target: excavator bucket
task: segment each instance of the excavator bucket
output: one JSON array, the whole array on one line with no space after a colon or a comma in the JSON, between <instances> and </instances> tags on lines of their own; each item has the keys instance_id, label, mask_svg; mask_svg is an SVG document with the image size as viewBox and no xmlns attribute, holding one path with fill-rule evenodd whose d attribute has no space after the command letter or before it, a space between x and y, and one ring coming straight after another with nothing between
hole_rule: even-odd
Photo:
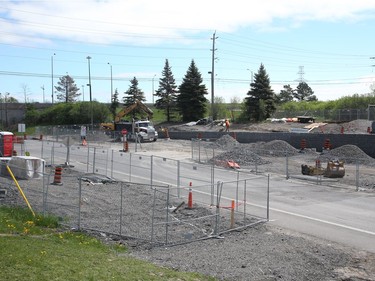
<instances>
[{"instance_id":1,"label":"excavator bucket","mask_svg":"<svg viewBox=\"0 0 375 281\"><path fill-rule=\"evenodd\" d=\"M324 174L325 177L332 178L340 178L344 177L345 173L344 162L342 161L336 160L332 160L334 161L329 161L327 164L327 168Z\"/></svg>"}]
</instances>

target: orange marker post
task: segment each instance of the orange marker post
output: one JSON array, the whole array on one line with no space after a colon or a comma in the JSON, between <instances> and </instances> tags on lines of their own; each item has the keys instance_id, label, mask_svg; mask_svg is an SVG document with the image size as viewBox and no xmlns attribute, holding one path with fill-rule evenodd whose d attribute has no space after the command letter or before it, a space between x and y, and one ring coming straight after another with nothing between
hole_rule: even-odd
<instances>
[{"instance_id":1,"label":"orange marker post","mask_svg":"<svg viewBox=\"0 0 375 281\"><path fill-rule=\"evenodd\" d=\"M235 204L235 200L232 200L231 207L231 215L230 224L230 228L233 229L234 227L234 216Z\"/></svg>"}]
</instances>

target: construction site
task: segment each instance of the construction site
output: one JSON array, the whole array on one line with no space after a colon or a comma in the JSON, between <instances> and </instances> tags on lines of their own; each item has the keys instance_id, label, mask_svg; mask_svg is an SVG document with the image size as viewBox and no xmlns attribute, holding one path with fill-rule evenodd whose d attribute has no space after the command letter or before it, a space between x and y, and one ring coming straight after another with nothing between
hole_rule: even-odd
<instances>
[{"instance_id":1,"label":"construction site","mask_svg":"<svg viewBox=\"0 0 375 281\"><path fill-rule=\"evenodd\" d=\"M271 201L281 182L296 191L301 189L301 181L312 192L317 189L328 194L342 192L359 196L373 196L375 182L373 175L374 160L356 146L331 147L322 153L308 147L296 148L284 141L276 140L267 142L241 143L229 133L222 132L219 138L211 139L176 140L162 136L157 142L129 142L128 152L124 152L122 142L116 142L108 135L88 135L85 144L81 140L79 131L60 128L57 134L29 136L21 143L13 143L12 153L17 152L17 156L8 156L14 159L9 165L32 208L38 211L53 213L65 218L65 223L97 237L107 243L116 243L120 241L131 248L129 255L180 270L196 271L216 277L221 280L250 280L292 280L302 279L321 280L373 280L375 259L373 253L278 226L266 221L274 219L267 216L267 179L270 178ZM15 204L27 207L15 183L3 169L2 181L3 193L0 204ZM14 165L16 158L23 158L22 162L28 162L32 159L40 159L41 165ZM238 198L224 195L233 187L241 194ZM116 206L124 205L122 219L118 214ZM243 199L244 194L253 194L247 201L246 210ZM168 189L165 185L167 174L172 174ZM251 204L264 206L263 212L251 207ZM205 174L204 185L199 179L199 173ZM207 191L207 196L199 199L198 194ZM254 196L254 192L259 188L261 197ZM165 205L169 206L169 213L163 212ZM153 213L163 221L153 220ZM156 200L162 204L149 205ZM193 200L189 202L191 189ZM78 205L82 213L76 212ZM254 180L261 180L260 186ZM159 167L164 172L156 172ZM140 182L140 174L145 182ZM224 184L217 185L218 180ZM292 198L299 197L295 193ZM224 197L216 196L223 193Z\"/></svg>"}]
</instances>

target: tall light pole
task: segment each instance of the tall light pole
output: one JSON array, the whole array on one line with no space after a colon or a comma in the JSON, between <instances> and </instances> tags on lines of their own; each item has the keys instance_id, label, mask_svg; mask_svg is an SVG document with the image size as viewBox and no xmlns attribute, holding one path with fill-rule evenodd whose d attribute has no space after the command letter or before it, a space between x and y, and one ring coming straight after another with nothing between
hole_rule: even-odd
<instances>
[{"instance_id":1,"label":"tall light pole","mask_svg":"<svg viewBox=\"0 0 375 281\"><path fill-rule=\"evenodd\" d=\"M68 103L69 89L70 88L68 84L68 73L66 73L65 82L65 91L66 89L65 94L65 102Z\"/></svg>"},{"instance_id":2,"label":"tall light pole","mask_svg":"<svg viewBox=\"0 0 375 281\"><path fill-rule=\"evenodd\" d=\"M108 65L110 65L110 73L111 77L110 75L111 79L111 97L110 101L112 104L113 98L113 81L112 70L112 66L108 61Z\"/></svg>"},{"instance_id":3,"label":"tall light pole","mask_svg":"<svg viewBox=\"0 0 375 281\"><path fill-rule=\"evenodd\" d=\"M82 85L82 89L83 97L83 102L84 100L84 85Z\"/></svg>"},{"instance_id":4,"label":"tall light pole","mask_svg":"<svg viewBox=\"0 0 375 281\"><path fill-rule=\"evenodd\" d=\"M54 102L54 85L53 81L54 75L54 57L56 54L54 53L51 57L51 91L52 105Z\"/></svg>"},{"instance_id":5,"label":"tall light pole","mask_svg":"<svg viewBox=\"0 0 375 281\"><path fill-rule=\"evenodd\" d=\"M154 79L156 75L155 73L152 79L152 102L154 105Z\"/></svg>"},{"instance_id":6,"label":"tall light pole","mask_svg":"<svg viewBox=\"0 0 375 281\"><path fill-rule=\"evenodd\" d=\"M45 89L44 84L41 88L43 92L43 103L45 103Z\"/></svg>"},{"instance_id":7,"label":"tall light pole","mask_svg":"<svg viewBox=\"0 0 375 281\"><path fill-rule=\"evenodd\" d=\"M0 93L1 110L1 128L2 130L4 126L3 117L3 111L4 111L3 107L4 103L2 98L2 94Z\"/></svg>"},{"instance_id":8,"label":"tall light pole","mask_svg":"<svg viewBox=\"0 0 375 281\"><path fill-rule=\"evenodd\" d=\"M7 104L8 102L7 97L11 94L9 93L5 93L4 97L5 101L5 125L7 129L8 127L8 106Z\"/></svg>"},{"instance_id":9,"label":"tall light pole","mask_svg":"<svg viewBox=\"0 0 375 281\"><path fill-rule=\"evenodd\" d=\"M253 71L249 69L246 69L251 72L251 85L253 82Z\"/></svg>"},{"instance_id":10,"label":"tall light pole","mask_svg":"<svg viewBox=\"0 0 375 281\"><path fill-rule=\"evenodd\" d=\"M88 61L88 69L89 79L89 83L86 85L89 86L89 90L90 106L91 122L91 128L93 132L93 114L92 97L92 90L91 79L90 62L91 58L92 57L88 56L86 58Z\"/></svg>"},{"instance_id":11,"label":"tall light pole","mask_svg":"<svg viewBox=\"0 0 375 281\"><path fill-rule=\"evenodd\" d=\"M212 62L212 67L211 72L209 72L211 75L211 105L212 121L216 119L216 116L213 115L216 115L214 111L214 71L215 53L216 49L215 48L215 40L219 37L216 37L216 31L215 31L212 38L211 39L213 40L212 53L212 59L211 64Z\"/></svg>"}]
</instances>

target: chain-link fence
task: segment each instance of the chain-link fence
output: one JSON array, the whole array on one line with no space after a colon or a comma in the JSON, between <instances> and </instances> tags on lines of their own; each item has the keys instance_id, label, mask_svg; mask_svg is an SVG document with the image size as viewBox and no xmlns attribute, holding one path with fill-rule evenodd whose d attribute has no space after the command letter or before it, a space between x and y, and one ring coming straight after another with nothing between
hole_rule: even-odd
<instances>
[{"instance_id":1,"label":"chain-link fence","mask_svg":"<svg viewBox=\"0 0 375 281\"><path fill-rule=\"evenodd\" d=\"M45 214L55 214L61 219L61 223L75 229L80 229L115 235L134 241L139 245L150 247L165 245L175 245L213 237L217 237L226 232L248 227L268 220L268 199L267 192L256 191L256 184L249 184L250 180L242 180L234 182L219 182L213 186L205 185L186 188L181 188L178 195L175 187L118 181L96 174L80 173L66 166L61 172L57 173L59 166L47 168L39 171L29 165L28 169L21 169L17 166L2 164L3 172L0 184L10 194L3 194L11 198L10 193L22 193L24 201L33 211ZM247 199L247 194L252 193L256 194L251 201ZM9 176L16 174L18 169L18 175L26 175L18 179ZM227 192L233 188L236 195L232 200L232 193ZM12 172L6 174L4 168ZM29 158L23 158L27 163ZM18 197L18 203L22 198Z\"/></svg>"},{"instance_id":2,"label":"chain-link fence","mask_svg":"<svg viewBox=\"0 0 375 281\"><path fill-rule=\"evenodd\" d=\"M375 166L375 159L367 155L357 147L350 145L337 148L335 150L325 149L319 154L313 149L297 149L289 145L283 141L273 141L271 145L274 148L266 147L270 144L231 144L224 146L216 146L210 141L199 139L192 139L192 151L193 159L201 163L219 165L230 167L228 160L236 159L241 166L241 170L245 170L255 174L273 174L284 175L286 179L293 178L298 178L330 186L339 185L353 186L356 190L365 189L375 189L375 177L372 173ZM307 167L308 173L303 170Z\"/></svg>"}]
</instances>

